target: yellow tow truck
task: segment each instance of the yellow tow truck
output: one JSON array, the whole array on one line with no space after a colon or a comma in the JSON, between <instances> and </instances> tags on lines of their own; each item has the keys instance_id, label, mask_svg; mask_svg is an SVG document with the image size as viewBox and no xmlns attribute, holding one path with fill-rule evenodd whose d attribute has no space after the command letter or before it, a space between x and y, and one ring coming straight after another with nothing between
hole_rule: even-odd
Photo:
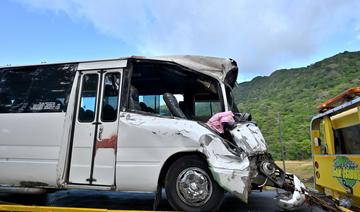
<instances>
[{"instance_id":1,"label":"yellow tow truck","mask_svg":"<svg viewBox=\"0 0 360 212\"><path fill-rule=\"evenodd\" d=\"M314 168L314 179L315 189L325 195L330 196L336 203L338 209L345 211L360 211L360 87L354 87L323 103L318 108L319 114L312 118L311 125L311 136L312 156Z\"/></svg>"}]
</instances>

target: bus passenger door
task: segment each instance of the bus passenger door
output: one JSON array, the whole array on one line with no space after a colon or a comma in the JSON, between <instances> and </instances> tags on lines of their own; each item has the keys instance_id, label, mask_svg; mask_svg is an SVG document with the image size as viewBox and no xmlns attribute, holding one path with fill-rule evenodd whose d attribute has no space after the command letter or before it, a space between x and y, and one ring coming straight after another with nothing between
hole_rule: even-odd
<instances>
[{"instance_id":1,"label":"bus passenger door","mask_svg":"<svg viewBox=\"0 0 360 212\"><path fill-rule=\"evenodd\" d=\"M69 183L78 184L103 185L108 186L114 185L115 179L115 164L117 148L117 136L120 92L121 82L121 76L122 70L103 70L101 71L88 71L81 74L79 97L75 123L74 124L74 134L72 144L71 158L69 174Z\"/></svg>"},{"instance_id":2,"label":"bus passenger door","mask_svg":"<svg viewBox=\"0 0 360 212\"><path fill-rule=\"evenodd\" d=\"M98 126L93 158L93 172L91 177L93 180L93 184L100 185L114 185L115 181L115 165L117 149L118 128L119 105L121 82L121 73L118 69L117 71L104 71L102 78L102 88L100 106L100 110L98 120Z\"/></svg>"}]
</instances>

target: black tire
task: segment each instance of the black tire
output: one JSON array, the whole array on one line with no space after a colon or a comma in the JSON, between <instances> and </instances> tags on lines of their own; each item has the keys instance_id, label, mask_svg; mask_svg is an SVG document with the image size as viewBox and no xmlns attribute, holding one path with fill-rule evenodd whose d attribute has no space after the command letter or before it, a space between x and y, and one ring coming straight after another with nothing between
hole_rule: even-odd
<instances>
[{"instance_id":1,"label":"black tire","mask_svg":"<svg viewBox=\"0 0 360 212\"><path fill-rule=\"evenodd\" d=\"M224 191L213 178L211 173L208 167L208 165L202 157L195 155L188 155L190 156L185 156L177 160L172 164L167 173L165 181L165 190L168 201L172 207L176 210L187 211L217 211L220 207L223 201L224 197ZM181 176L184 176L183 172L187 173L186 170L195 170L201 173L205 173L208 175L200 175L202 176L206 176L207 182L205 187L212 192L207 192L208 194L201 203L194 203L199 205L189 204L185 199L181 192L177 187L177 182L178 178L183 179Z\"/></svg>"}]
</instances>

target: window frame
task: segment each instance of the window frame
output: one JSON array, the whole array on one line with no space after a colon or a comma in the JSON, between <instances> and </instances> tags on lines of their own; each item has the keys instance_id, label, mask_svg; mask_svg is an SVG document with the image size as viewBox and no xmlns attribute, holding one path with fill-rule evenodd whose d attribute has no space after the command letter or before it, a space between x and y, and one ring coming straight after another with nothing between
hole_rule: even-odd
<instances>
[{"instance_id":1,"label":"window frame","mask_svg":"<svg viewBox=\"0 0 360 212\"><path fill-rule=\"evenodd\" d=\"M121 108L120 101L121 97L122 93L121 94L122 88L122 81L123 75L122 77L122 72L118 71L108 71L104 72L102 77L102 81L100 84L102 87L101 91L102 90L100 98L101 106L101 110L99 114L100 116L100 121L106 123L116 122L118 120L119 116L120 106ZM119 76L119 87L117 99L117 106L115 111L116 113L116 119L112 120L104 120L103 117L104 100L105 92L105 79L107 74L118 74Z\"/></svg>"},{"instance_id":2,"label":"window frame","mask_svg":"<svg viewBox=\"0 0 360 212\"><path fill-rule=\"evenodd\" d=\"M80 85L79 94L77 110L77 115L76 119L78 123L91 123L95 122L96 118L96 113L98 106L99 91L100 81L101 78L99 73L91 72L85 73L87 72L83 72L82 74L81 72ZM80 120L80 108L82 108L82 94L83 90L84 80L85 75L96 75L97 77L97 83L95 100L94 105L94 115L92 121L84 121Z\"/></svg>"},{"instance_id":3,"label":"window frame","mask_svg":"<svg viewBox=\"0 0 360 212\"><path fill-rule=\"evenodd\" d=\"M219 97L220 106L222 111L227 111L227 103L225 103L225 99L224 95L226 95L224 88L224 82L210 75L193 70L173 62L153 61L151 61L155 64L165 64L169 65L170 64L181 69L181 71L194 73L198 75L206 76L208 78L212 80L216 83L216 87L217 93ZM123 111L145 115L158 117L171 118L175 118L171 115L172 116L160 115L160 114L143 111L131 109L129 104L131 96L130 95L130 90L132 83L132 79L134 72L134 61L128 61L130 62L129 75L126 77L128 81L128 85L126 87L126 104L124 100L124 104L127 106L123 109ZM193 98L193 106L192 111L194 115L195 113L195 108L194 106L195 102ZM192 116L190 120L197 121ZM184 95L183 93L184 97L185 99L185 93Z\"/></svg>"},{"instance_id":4,"label":"window frame","mask_svg":"<svg viewBox=\"0 0 360 212\"><path fill-rule=\"evenodd\" d=\"M196 111L196 103L209 103L210 113L211 113L210 117L216 114L216 113L223 112L221 111L222 109L221 101L220 99L217 101L210 101L204 100L196 101L194 97L194 102L193 100L194 106L194 117L205 117L203 116L197 116ZM220 111L218 112L214 112L212 105L214 103L219 103L220 109Z\"/></svg>"},{"instance_id":5,"label":"window frame","mask_svg":"<svg viewBox=\"0 0 360 212\"><path fill-rule=\"evenodd\" d=\"M19 85L19 89L22 86L25 91L19 93L26 93L21 95L10 92L10 96L17 95L13 97L23 96L22 101L19 105L14 105L15 100L9 108L5 111L0 113L1 114L31 113L66 113L68 108L69 99L71 95L77 69L77 63L65 63L61 64L23 66L0 68L0 80L8 85L1 88L6 89L13 90L11 85L15 86L17 84L11 81L5 82L3 77L7 76L7 73L12 74L22 74L24 78L28 78L29 84L28 86ZM60 96L55 96L57 89L64 89ZM53 78L58 79L57 84L52 84L55 82L45 80ZM46 108L49 103L53 103L54 107ZM36 109L36 104L44 106L40 109ZM61 102L60 108L56 109L58 105L57 101ZM7 95L5 91L3 95ZM63 99L63 101L57 100L59 99ZM61 83L66 82L66 85Z\"/></svg>"}]
</instances>

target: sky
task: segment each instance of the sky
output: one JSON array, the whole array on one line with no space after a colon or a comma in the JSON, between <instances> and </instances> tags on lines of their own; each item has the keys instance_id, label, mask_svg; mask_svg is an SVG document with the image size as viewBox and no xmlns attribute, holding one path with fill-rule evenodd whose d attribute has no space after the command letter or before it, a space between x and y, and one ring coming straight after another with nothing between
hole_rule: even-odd
<instances>
[{"instance_id":1,"label":"sky","mask_svg":"<svg viewBox=\"0 0 360 212\"><path fill-rule=\"evenodd\" d=\"M215 56L235 59L238 63L239 71L238 82L247 81L256 76L267 76L277 69L302 67L344 51L360 51L360 0L265 0L259 1L245 0L120 0L3 0L0 3L0 66L70 61L112 58L135 55L151 56L156 55L170 55L189 54Z\"/></svg>"}]
</instances>

